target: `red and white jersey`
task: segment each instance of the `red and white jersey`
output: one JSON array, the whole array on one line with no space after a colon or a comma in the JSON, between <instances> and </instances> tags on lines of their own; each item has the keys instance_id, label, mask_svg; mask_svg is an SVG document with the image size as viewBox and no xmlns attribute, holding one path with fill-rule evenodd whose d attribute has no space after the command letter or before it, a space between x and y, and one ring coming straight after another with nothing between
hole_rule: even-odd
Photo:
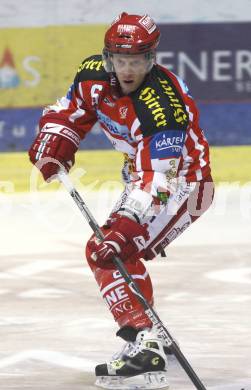
<instances>
[{"instance_id":1,"label":"red and white jersey","mask_svg":"<svg viewBox=\"0 0 251 390\"><path fill-rule=\"evenodd\" d=\"M198 182L210 174L209 153L208 143L199 125L199 115L196 106L183 81L165 68L159 65L155 65L137 90L127 95L122 95L119 91L118 83L115 76L107 73L104 68L101 55L96 55L85 60L80 66L74 81L66 96L62 98L55 104L46 108L40 120L40 130L51 133L57 133L59 128L64 127L64 137L69 131L74 136L77 145L92 128L94 124L98 121L114 148L127 156L126 165L130 172L124 171L126 181L133 181L137 188L146 188L154 196L168 188L168 182L178 177L183 177L189 182Z\"/></svg>"}]
</instances>

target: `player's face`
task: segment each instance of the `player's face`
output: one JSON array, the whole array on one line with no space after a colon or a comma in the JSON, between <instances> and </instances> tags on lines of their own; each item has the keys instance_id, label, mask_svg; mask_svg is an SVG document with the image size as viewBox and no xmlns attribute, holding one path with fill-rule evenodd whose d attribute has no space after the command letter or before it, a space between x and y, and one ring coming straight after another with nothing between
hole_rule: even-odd
<instances>
[{"instance_id":1,"label":"player's face","mask_svg":"<svg viewBox=\"0 0 251 390\"><path fill-rule=\"evenodd\" d=\"M112 60L116 74L120 84L122 90L124 94L128 94L132 92L138 88L143 81L148 71L148 67L149 63L144 54L135 55L113 54Z\"/></svg>"}]
</instances>

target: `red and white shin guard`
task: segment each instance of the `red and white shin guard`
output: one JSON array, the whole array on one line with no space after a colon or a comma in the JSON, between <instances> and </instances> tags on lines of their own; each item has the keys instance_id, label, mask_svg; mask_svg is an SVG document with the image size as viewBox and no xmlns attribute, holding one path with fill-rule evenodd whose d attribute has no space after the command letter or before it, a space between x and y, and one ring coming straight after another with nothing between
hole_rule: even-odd
<instances>
[{"instance_id":1,"label":"red and white shin guard","mask_svg":"<svg viewBox=\"0 0 251 390\"><path fill-rule=\"evenodd\" d=\"M91 254L87 246L86 253L86 258L98 284L103 298L107 304L115 320L120 327L129 326L136 328L151 328L152 324L133 293L118 270L112 265L107 266L106 264L101 268L91 259L90 254ZM153 305L153 291L150 277L142 261L139 260L135 262L126 261L124 264L127 270L132 276L135 281L138 285L142 293L149 303Z\"/></svg>"}]
</instances>

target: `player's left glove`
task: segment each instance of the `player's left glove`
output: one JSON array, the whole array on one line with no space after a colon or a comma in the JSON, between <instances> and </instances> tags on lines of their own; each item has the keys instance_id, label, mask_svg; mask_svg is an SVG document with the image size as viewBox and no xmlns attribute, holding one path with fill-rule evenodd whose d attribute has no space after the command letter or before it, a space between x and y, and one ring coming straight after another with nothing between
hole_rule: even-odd
<instances>
[{"instance_id":1,"label":"player's left glove","mask_svg":"<svg viewBox=\"0 0 251 390\"><path fill-rule=\"evenodd\" d=\"M114 221L109 228L103 229L105 236L104 240L101 243L94 235L87 243L88 248L91 252L91 256L92 260L102 267L103 264L111 261L114 255L118 255L122 260L126 260L136 252L140 252L144 250L146 241L149 237L147 232L146 225L141 225L129 218L117 215L113 220Z\"/></svg>"}]
</instances>

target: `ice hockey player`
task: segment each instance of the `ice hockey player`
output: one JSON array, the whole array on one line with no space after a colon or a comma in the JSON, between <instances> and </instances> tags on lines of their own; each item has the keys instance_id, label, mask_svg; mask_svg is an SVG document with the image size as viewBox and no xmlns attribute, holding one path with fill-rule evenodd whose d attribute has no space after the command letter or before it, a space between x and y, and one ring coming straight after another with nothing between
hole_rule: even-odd
<instances>
[{"instance_id":1,"label":"ice hockey player","mask_svg":"<svg viewBox=\"0 0 251 390\"><path fill-rule=\"evenodd\" d=\"M47 157L58 160L68 171L74 162L74 155L81 141L97 121L115 149L123 153L125 158L122 174L125 184L125 189L102 229L105 235L104 242L99 242L94 235L87 242L86 257L103 297L119 327L117 335L126 341L125 348L108 362L96 366L97 386L113 389L127 389L130 383L138 388L155 389L167 386L167 347L111 260L114 254L119 255L127 269L139 286L147 300L153 305L153 293L151 280L143 261L152 260L190 225L207 210L213 200L213 184L210 172L209 151L208 143L200 127L198 110L184 82L176 75L156 62L156 50L160 37L160 31L150 16L130 15L124 12L116 18L105 34L103 55L94 55L84 60L79 67L75 79L66 96L45 109L40 120L40 131L28 152L33 165ZM54 162L43 164L40 169L45 180L50 180L57 173L58 167Z\"/></svg>"}]
</instances>

